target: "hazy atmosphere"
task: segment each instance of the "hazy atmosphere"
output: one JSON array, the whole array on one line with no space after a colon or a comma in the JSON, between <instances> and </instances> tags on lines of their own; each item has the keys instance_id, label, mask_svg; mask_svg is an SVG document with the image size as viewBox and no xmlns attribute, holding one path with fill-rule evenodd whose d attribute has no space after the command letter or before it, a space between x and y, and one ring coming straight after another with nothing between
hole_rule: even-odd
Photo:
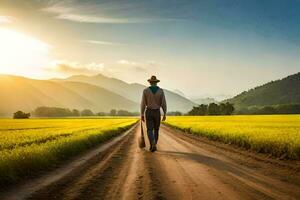
<instances>
[{"instance_id":1,"label":"hazy atmosphere","mask_svg":"<svg viewBox=\"0 0 300 200\"><path fill-rule=\"evenodd\" d=\"M0 0L0 200L51 200L55 199L74 200L134 200L184 200L188 199L223 200L300 199L300 0Z\"/></svg>"},{"instance_id":2,"label":"hazy atmosphere","mask_svg":"<svg viewBox=\"0 0 300 200\"><path fill-rule=\"evenodd\" d=\"M299 71L300 39L300 15L299 11L300 3L292 0L286 1L232 1L205 0L199 1L140 1L128 0L124 1L88 0L83 1L75 0L38 0L34 1L12 0L0 0L0 73L19 75L39 79L65 77L78 74L95 75L100 73L110 77L118 78L130 83L135 82L145 84L148 77L153 74L160 78L162 87L183 92L187 97L206 97L225 98L269 81L281 78Z\"/></svg>"}]
</instances>

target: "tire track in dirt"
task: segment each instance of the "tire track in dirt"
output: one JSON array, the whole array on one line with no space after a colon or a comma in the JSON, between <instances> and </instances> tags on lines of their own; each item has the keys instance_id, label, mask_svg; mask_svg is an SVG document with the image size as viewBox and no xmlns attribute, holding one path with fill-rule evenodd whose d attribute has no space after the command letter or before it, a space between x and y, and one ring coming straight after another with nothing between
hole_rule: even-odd
<instances>
[{"instance_id":1,"label":"tire track in dirt","mask_svg":"<svg viewBox=\"0 0 300 200\"><path fill-rule=\"evenodd\" d=\"M300 188L299 184L294 184L299 178L299 172L295 174L293 170L284 171L280 168L278 169L274 165L262 162L258 162L246 156L241 155L200 142L192 141L180 132L163 126L162 131L162 139L160 142L160 150L157 154L162 154L160 158L156 158L168 168L167 172L171 172L167 177L173 177L177 173L176 181L177 191L182 191L177 195L184 194L181 198L193 199L197 199L201 198L206 199L300 199ZM286 176L290 176L288 181Z\"/></svg>"},{"instance_id":2,"label":"tire track in dirt","mask_svg":"<svg viewBox=\"0 0 300 200\"><path fill-rule=\"evenodd\" d=\"M29 199L160 199L159 193L160 195L159 187L156 187L156 183L152 182L156 180L153 174L153 168L149 164L150 152L143 149L139 149L137 145L137 139L139 130L139 127L129 134L118 144L106 151L95 157L79 169L74 170L70 175L55 183L43 189L32 195Z\"/></svg>"}]
</instances>

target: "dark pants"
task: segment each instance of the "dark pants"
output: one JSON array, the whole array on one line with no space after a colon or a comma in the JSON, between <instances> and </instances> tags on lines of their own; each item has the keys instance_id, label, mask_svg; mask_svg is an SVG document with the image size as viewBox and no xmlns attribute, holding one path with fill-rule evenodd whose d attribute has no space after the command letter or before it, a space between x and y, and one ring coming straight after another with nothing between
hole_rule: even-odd
<instances>
[{"instance_id":1,"label":"dark pants","mask_svg":"<svg viewBox=\"0 0 300 200\"><path fill-rule=\"evenodd\" d=\"M159 130L161 117L160 110L158 109L147 109L146 112L146 120L147 132L150 143L152 145L154 141L157 144L159 134ZM154 133L153 131L154 129Z\"/></svg>"}]
</instances>

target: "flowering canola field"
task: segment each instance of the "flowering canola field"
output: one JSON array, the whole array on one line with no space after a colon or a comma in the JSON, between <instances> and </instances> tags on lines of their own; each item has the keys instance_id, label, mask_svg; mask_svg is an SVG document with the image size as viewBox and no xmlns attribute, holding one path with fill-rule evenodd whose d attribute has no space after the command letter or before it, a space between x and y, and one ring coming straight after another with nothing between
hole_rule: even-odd
<instances>
[{"instance_id":1,"label":"flowering canola field","mask_svg":"<svg viewBox=\"0 0 300 200\"><path fill-rule=\"evenodd\" d=\"M194 116L172 117L168 117L165 123L169 125L193 134L206 137L210 139L236 145L248 149L263 153L267 153L277 157L282 157L292 159L300 159L300 115L256 115L246 116Z\"/></svg>"},{"instance_id":2,"label":"flowering canola field","mask_svg":"<svg viewBox=\"0 0 300 200\"><path fill-rule=\"evenodd\" d=\"M42 170L56 165L61 161L77 154L101 142L105 141L118 134L123 132L135 123L138 120L134 118L101 118L83 119L77 118L79 119L28 119L22 120L4 119L0 119L0 184L6 184L13 183L24 177L32 175L33 172Z\"/></svg>"}]
</instances>

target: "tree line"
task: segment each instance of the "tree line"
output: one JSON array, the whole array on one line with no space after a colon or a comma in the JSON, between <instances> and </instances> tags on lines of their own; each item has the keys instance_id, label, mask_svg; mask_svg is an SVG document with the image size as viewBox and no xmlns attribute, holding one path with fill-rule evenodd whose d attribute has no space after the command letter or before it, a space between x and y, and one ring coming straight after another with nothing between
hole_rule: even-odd
<instances>
[{"instance_id":1,"label":"tree line","mask_svg":"<svg viewBox=\"0 0 300 200\"><path fill-rule=\"evenodd\" d=\"M25 113L21 111L16 111L18 112L13 113L13 118L16 119L26 119L30 118L31 114L29 113Z\"/></svg>"},{"instance_id":2,"label":"tree line","mask_svg":"<svg viewBox=\"0 0 300 200\"><path fill-rule=\"evenodd\" d=\"M218 104L214 103L211 103L207 105L206 104L202 104L196 107L192 107L194 108L186 114L189 115L196 116L213 115L232 115L235 109L234 108L233 104L232 104L228 102L226 103L222 103Z\"/></svg>"},{"instance_id":3,"label":"tree line","mask_svg":"<svg viewBox=\"0 0 300 200\"><path fill-rule=\"evenodd\" d=\"M113 109L109 112L96 112L96 113L89 109L85 109L80 111L76 109L73 109L71 110L67 108L52 107L48 107L42 106L44 107L40 107L36 108L33 112L33 115L37 117L56 117L81 116L132 116L139 115L139 114L134 112L130 112L126 110L119 110Z\"/></svg>"},{"instance_id":4,"label":"tree line","mask_svg":"<svg viewBox=\"0 0 300 200\"><path fill-rule=\"evenodd\" d=\"M35 110L30 113L25 113L21 111L17 111L17 112L13 114L13 118L16 119L22 119L29 118L31 115L35 117L69 117L90 116L137 116L140 114L137 112L128 112L130 111L120 109L120 110L113 109L109 112L100 112L94 113L92 110L88 109L79 110L77 109L72 109L57 107L52 107L40 106L42 107L37 107Z\"/></svg>"},{"instance_id":5,"label":"tree line","mask_svg":"<svg viewBox=\"0 0 300 200\"><path fill-rule=\"evenodd\" d=\"M300 114L300 104L282 104L284 105L279 105L261 106L253 106L245 108L242 108L237 111L237 114L248 114L253 115L258 114L256 115L263 114Z\"/></svg>"},{"instance_id":6,"label":"tree line","mask_svg":"<svg viewBox=\"0 0 300 200\"><path fill-rule=\"evenodd\" d=\"M141 114L138 112L132 112L125 110L121 109L119 110L115 109L111 109L110 112L98 112L94 113L92 110L88 109L81 110L64 108L58 107L54 107L40 106L42 107L37 107L35 110L30 113L26 113L21 111L17 111L17 112L13 114L13 118L16 119L20 119L29 118L31 115L35 117L69 117L90 116L138 116ZM173 111L175 112L168 112L169 117L170 116L179 116L183 115L182 113L178 111Z\"/></svg>"},{"instance_id":7,"label":"tree line","mask_svg":"<svg viewBox=\"0 0 300 200\"><path fill-rule=\"evenodd\" d=\"M51 107L41 106L43 107L38 107L31 113L27 113L20 111L15 112L13 115L13 119L23 119L28 118L32 115L35 117L68 117L91 116L138 116L141 114L138 112L130 112L126 110L121 110L113 109L109 112L101 112L95 113L89 109L85 109L81 110L56 107ZM268 114L300 114L300 104L288 104L284 105L260 106L254 106L246 108L242 108L235 112L235 114L247 114L251 115ZM198 116L211 115L232 115L235 110L234 105L229 102L225 103L215 104L217 103L204 104L194 107L188 113L184 115ZM177 112L168 112L168 115L179 116L183 115L181 112L175 111Z\"/></svg>"}]
</instances>

